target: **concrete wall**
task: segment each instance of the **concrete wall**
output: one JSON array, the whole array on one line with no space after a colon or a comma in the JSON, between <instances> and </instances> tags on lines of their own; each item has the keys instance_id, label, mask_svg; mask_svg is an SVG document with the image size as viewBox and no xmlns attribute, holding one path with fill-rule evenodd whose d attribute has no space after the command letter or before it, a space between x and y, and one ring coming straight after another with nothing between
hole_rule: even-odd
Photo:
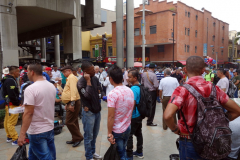
<instances>
[{"instance_id":1,"label":"concrete wall","mask_svg":"<svg viewBox=\"0 0 240 160\"><path fill-rule=\"evenodd\" d=\"M101 35L105 33L110 34L112 34L112 22L115 21L116 21L116 13L117 12L113 11L103 9L101 10L105 10L107 13L107 22L106 22L104 27L96 28L91 31L91 35L94 36L98 35L97 34Z\"/></svg>"},{"instance_id":2,"label":"concrete wall","mask_svg":"<svg viewBox=\"0 0 240 160\"><path fill-rule=\"evenodd\" d=\"M87 32L82 32L82 50L85 51L90 51L90 31L85 31Z\"/></svg>"}]
</instances>

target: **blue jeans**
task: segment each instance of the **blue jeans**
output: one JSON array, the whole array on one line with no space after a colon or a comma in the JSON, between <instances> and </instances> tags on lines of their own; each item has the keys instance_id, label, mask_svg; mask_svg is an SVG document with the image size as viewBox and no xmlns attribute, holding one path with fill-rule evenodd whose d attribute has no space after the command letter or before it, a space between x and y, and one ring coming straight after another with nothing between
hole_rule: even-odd
<instances>
[{"instance_id":1,"label":"blue jeans","mask_svg":"<svg viewBox=\"0 0 240 160\"><path fill-rule=\"evenodd\" d=\"M95 150L96 146L95 145L97 136L99 132L101 117L100 111L99 113L93 113L90 111L85 112L83 108L82 110L82 120L84 132L84 138L85 156L87 160L94 158L93 157L94 152L95 154Z\"/></svg>"},{"instance_id":2,"label":"blue jeans","mask_svg":"<svg viewBox=\"0 0 240 160\"><path fill-rule=\"evenodd\" d=\"M234 98L238 98L238 88L234 94Z\"/></svg>"},{"instance_id":3,"label":"blue jeans","mask_svg":"<svg viewBox=\"0 0 240 160\"><path fill-rule=\"evenodd\" d=\"M55 160L56 158L56 151L54 141L54 130L52 130L50 131L38 134L33 135L29 134L28 135L29 141L30 139L29 154L29 160Z\"/></svg>"},{"instance_id":4,"label":"blue jeans","mask_svg":"<svg viewBox=\"0 0 240 160\"><path fill-rule=\"evenodd\" d=\"M115 141L117 144L117 150L119 154L121 160L127 160L126 152L126 148L127 144L131 131L131 126L130 124L128 128L125 132L121 133L114 133L113 131L113 135L115 139Z\"/></svg>"},{"instance_id":5,"label":"blue jeans","mask_svg":"<svg viewBox=\"0 0 240 160\"><path fill-rule=\"evenodd\" d=\"M193 146L192 142L188 142L187 139L183 139L185 140L180 140L179 143L179 147L180 159L183 160L205 160L199 156L196 152Z\"/></svg>"}]
</instances>

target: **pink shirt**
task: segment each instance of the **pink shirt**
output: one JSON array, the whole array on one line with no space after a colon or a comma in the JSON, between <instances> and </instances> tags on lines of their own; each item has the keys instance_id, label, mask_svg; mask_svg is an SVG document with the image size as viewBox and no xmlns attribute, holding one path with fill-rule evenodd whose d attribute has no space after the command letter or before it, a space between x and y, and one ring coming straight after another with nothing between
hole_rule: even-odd
<instances>
[{"instance_id":1,"label":"pink shirt","mask_svg":"<svg viewBox=\"0 0 240 160\"><path fill-rule=\"evenodd\" d=\"M46 132L52 130L54 127L54 119L55 105L56 89L53 84L52 84L46 80L42 81L37 81L35 82L31 85L27 87L24 93L24 105L33 105L34 107L34 111L31 123L29 128L27 132L29 134L38 134Z\"/></svg>"},{"instance_id":2,"label":"pink shirt","mask_svg":"<svg viewBox=\"0 0 240 160\"><path fill-rule=\"evenodd\" d=\"M118 86L116 87L109 93L107 103L109 108L110 107L115 108L115 119L113 128L113 132L117 133L121 133L125 132L131 123L131 118L134 105L134 95L131 89L123 85L124 86Z\"/></svg>"},{"instance_id":3,"label":"pink shirt","mask_svg":"<svg viewBox=\"0 0 240 160\"><path fill-rule=\"evenodd\" d=\"M128 80L128 71L125 71L123 78L124 80L123 84L126 85L128 85L127 78Z\"/></svg>"}]
</instances>

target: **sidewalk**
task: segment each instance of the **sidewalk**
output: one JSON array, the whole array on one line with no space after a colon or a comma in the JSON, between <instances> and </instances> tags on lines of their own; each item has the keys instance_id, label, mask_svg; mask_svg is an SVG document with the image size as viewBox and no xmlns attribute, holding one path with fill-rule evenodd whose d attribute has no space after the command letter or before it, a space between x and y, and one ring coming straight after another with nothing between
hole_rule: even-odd
<instances>
[{"instance_id":1,"label":"sidewalk","mask_svg":"<svg viewBox=\"0 0 240 160\"><path fill-rule=\"evenodd\" d=\"M157 103L157 106L154 123L160 124L156 127L150 127L146 126L146 119L143 120L143 138L144 144L143 148L144 160L169 160L169 155L178 153L175 142L176 142L177 136L172 133L169 129L167 131L163 131L162 126L162 109L161 104ZM71 140L71 136L66 126L65 126L61 134L55 136L55 143L57 155L57 160L85 160L85 153L83 141L79 147L74 148L64 142ZM109 142L107 140L107 107L105 102L102 102L102 114L100 131L97 139L96 152L103 156L107 150L109 146ZM18 146L13 146L9 143L6 143L5 129L0 129L0 160L9 160L15 152ZM82 123L80 119L80 129L83 135ZM20 133L20 126L16 126L16 130ZM133 141L136 142L135 136ZM134 159L137 160L136 156Z\"/></svg>"}]
</instances>

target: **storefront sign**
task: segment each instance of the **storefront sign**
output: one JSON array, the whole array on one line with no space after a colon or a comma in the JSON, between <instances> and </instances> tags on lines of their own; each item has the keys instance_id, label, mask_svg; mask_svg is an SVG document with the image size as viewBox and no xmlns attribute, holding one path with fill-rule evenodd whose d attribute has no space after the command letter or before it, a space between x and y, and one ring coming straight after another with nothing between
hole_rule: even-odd
<instances>
[{"instance_id":1,"label":"storefront sign","mask_svg":"<svg viewBox=\"0 0 240 160\"><path fill-rule=\"evenodd\" d=\"M106 63L115 63L117 60L117 58L115 57L106 57L105 60Z\"/></svg>"}]
</instances>

